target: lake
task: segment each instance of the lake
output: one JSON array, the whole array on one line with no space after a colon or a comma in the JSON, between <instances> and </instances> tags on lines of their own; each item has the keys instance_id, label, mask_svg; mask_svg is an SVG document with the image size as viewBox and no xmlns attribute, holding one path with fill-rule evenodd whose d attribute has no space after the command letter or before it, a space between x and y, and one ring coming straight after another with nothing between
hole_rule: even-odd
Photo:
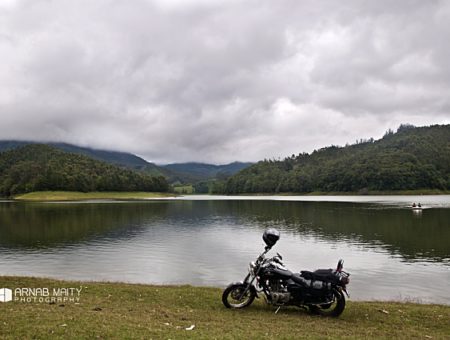
<instances>
[{"instance_id":1,"label":"lake","mask_svg":"<svg viewBox=\"0 0 450 340\"><path fill-rule=\"evenodd\" d=\"M344 269L351 273L349 291L353 300L411 300L416 302L450 304L450 195L434 196L244 196L234 197L212 196L192 196L158 200L118 202L112 201L34 203L30 202L0 201L0 275L44 276L64 279L120 281L138 283L171 284L187 284L225 287L229 282L243 280L249 264L263 249L262 232L269 227L280 229L281 239L269 254L281 253L286 266L293 271L335 267L339 257L345 260ZM410 209L411 202L422 202L423 210L419 212Z\"/></svg>"}]
</instances>

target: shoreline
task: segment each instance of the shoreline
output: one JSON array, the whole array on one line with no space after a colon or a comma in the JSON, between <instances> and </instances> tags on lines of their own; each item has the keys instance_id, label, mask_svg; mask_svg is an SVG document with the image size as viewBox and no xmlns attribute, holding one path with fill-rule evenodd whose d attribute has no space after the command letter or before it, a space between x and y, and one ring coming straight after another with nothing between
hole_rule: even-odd
<instances>
[{"instance_id":1,"label":"shoreline","mask_svg":"<svg viewBox=\"0 0 450 340\"><path fill-rule=\"evenodd\" d=\"M20 194L13 197L12 200L17 201L75 201L98 200L141 200L174 197L178 195L173 193L151 192L90 192L60 191L43 191L41 192L32 192L24 194Z\"/></svg>"},{"instance_id":2,"label":"shoreline","mask_svg":"<svg viewBox=\"0 0 450 340\"><path fill-rule=\"evenodd\" d=\"M144 200L164 198L180 197L180 193L162 192L85 192L65 191L43 191L41 192L32 192L24 194L18 194L8 200L17 201L76 201L99 200ZM253 196L257 197L272 196L277 196L281 197L290 196L306 197L317 196L358 196L362 197L379 196L415 196L450 195L450 191L424 190L409 190L407 191L393 191L379 192L375 191L362 194L355 192L322 192L300 193L255 193L228 195L220 194L184 194L181 196L221 196L225 197L236 196Z\"/></svg>"},{"instance_id":3,"label":"shoreline","mask_svg":"<svg viewBox=\"0 0 450 340\"><path fill-rule=\"evenodd\" d=\"M223 338L297 338L308 335L313 337L328 338L352 337L359 338L399 337L404 338L425 337L444 338L450 334L450 306L412 303L408 302L356 301L348 300L344 313L337 319L317 316L296 307L284 307L275 315L276 308L268 306L259 298L249 307L243 310L229 310L222 305L221 298L222 289L213 287L173 286L161 286L112 282L67 281L44 278L10 276L0 276L0 286L14 290L14 294L23 294L23 289L16 292L16 288L40 289L47 288L50 295L65 288L68 293L72 288L74 300L39 302L13 301L0 303L0 312L2 316L1 338L45 338L50 336L60 338Z\"/></svg>"},{"instance_id":4,"label":"shoreline","mask_svg":"<svg viewBox=\"0 0 450 340\"><path fill-rule=\"evenodd\" d=\"M364 193L358 192L321 192L299 193L291 192L293 193L250 193L236 194L230 195L242 196L240 195L247 196L307 196L359 196L363 197L368 196L418 196L422 195L426 196L435 195L450 195L450 191L427 189L428 190L409 190L387 191L369 191ZM222 196L228 196L227 194Z\"/></svg>"}]
</instances>

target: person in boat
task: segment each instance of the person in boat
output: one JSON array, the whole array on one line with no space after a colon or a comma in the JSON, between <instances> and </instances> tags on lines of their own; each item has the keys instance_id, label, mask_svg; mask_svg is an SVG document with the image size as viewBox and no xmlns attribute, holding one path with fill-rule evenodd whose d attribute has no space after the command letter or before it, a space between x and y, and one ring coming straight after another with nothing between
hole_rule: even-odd
<instances>
[{"instance_id":1,"label":"person in boat","mask_svg":"<svg viewBox=\"0 0 450 340\"><path fill-rule=\"evenodd\" d=\"M419 203L418 202L418 207L421 208L421 204Z\"/></svg>"},{"instance_id":2,"label":"person in boat","mask_svg":"<svg viewBox=\"0 0 450 340\"><path fill-rule=\"evenodd\" d=\"M416 203L414 201L412 205L413 208L416 207Z\"/></svg>"}]
</instances>

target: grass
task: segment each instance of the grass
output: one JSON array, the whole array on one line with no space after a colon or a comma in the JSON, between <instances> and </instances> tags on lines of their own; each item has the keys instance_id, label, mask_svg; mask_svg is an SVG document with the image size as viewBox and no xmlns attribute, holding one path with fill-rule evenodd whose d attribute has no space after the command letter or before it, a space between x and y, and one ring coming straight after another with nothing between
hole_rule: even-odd
<instances>
[{"instance_id":1,"label":"grass","mask_svg":"<svg viewBox=\"0 0 450 340\"><path fill-rule=\"evenodd\" d=\"M303 196L353 196L382 195L380 196L389 195L450 195L450 190L426 189L419 189L417 190L408 190L386 191L369 191L347 192L325 192L317 191L306 193L280 193L275 195L279 195L286 196L284 195ZM263 194L266 195L274 195L272 194Z\"/></svg>"},{"instance_id":2,"label":"grass","mask_svg":"<svg viewBox=\"0 0 450 340\"><path fill-rule=\"evenodd\" d=\"M177 185L173 187L173 191L177 194L192 194L194 193L194 189L192 185Z\"/></svg>"},{"instance_id":3,"label":"grass","mask_svg":"<svg viewBox=\"0 0 450 340\"><path fill-rule=\"evenodd\" d=\"M67 201L90 200L103 199L126 200L148 199L174 196L174 194L166 193L144 192L88 192L86 193L82 192L60 191L40 191L17 195L13 198L16 200L35 201Z\"/></svg>"},{"instance_id":4,"label":"grass","mask_svg":"<svg viewBox=\"0 0 450 340\"><path fill-rule=\"evenodd\" d=\"M313 338L329 339L344 338L397 338L401 339L418 338L444 339L450 337L450 306L389 302L348 302L346 309L340 318L326 318L313 315L299 308L289 307L283 308L275 315L275 309L266 305L260 300L256 300L253 305L244 310L228 310L221 303L221 289L189 286L157 286L116 283L75 282L23 277L0 277L0 287L17 288L56 288L69 287L82 288L79 302L35 303L12 302L0 303L0 338L7 339L56 338L99 339L280 339ZM196 325L193 330L185 330L192 325Z\"/></svg>"}]
</instances>

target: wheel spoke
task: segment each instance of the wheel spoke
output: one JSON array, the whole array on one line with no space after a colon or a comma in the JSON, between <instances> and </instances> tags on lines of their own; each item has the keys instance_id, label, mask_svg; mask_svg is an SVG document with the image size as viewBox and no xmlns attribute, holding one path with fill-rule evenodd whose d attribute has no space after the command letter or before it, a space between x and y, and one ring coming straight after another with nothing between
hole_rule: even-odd
<instances>
[{"instance_id":1,"label":"wheel spoke","mask_svg":"<svg viewBox=\"0 0 450 340\"><path fill-rule=\"evenodd\" d=\"M251 295L250 291L247 291L245 295L240 299L239 298L242 294L242 289L238 288L239 289L236 289L229 294L229 297L231 297L232 301L229 301L230 305L235 308L238 308L244 306L248 301L251 296Z\"/></svg>"},{"instance_id":2,"label":"wheel spoke","mask_svg":"<svg viewBox=\"0 0 450 340\"><path fill-rule=\"evenodd\" d=\"M243 308L249 306L253 301L256 295L256 293L253 287L248 287L242 284L230 286L223 292L222 300L225 306L229 308Z\"/></svg>"}]
</instances>

